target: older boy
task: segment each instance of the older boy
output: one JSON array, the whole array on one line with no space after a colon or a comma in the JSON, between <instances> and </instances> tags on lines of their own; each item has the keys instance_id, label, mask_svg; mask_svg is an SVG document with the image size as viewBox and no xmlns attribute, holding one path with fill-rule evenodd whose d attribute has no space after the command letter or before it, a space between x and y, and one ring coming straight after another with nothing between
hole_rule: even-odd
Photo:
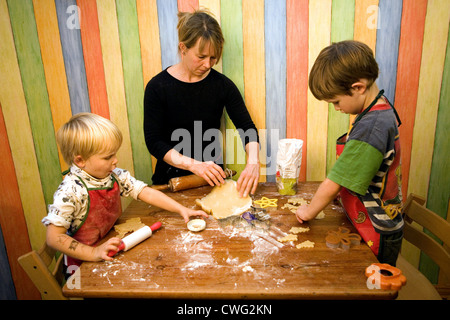
<instances>
[{"instance_id":1,"label":"older boy","mask_svg":"<svg viewBox=\"0 0 450 320\"><path fill-rule=\"evenodd\" d=\"M327 177L322 183L308 206L301 206L296 213L298 220L302 223L313 218L340 193L340 198L349 218L380 262L388 263L395 266L403 235L402 231L403 223L401 212L402 199L401 190L400 151L397 120L400 124L397 114L375 83L379 70L371 49L365 44L355 41L343 41L329 46L321 51L311 70L309 82L310 90L317 99L332 103L337 111L357 116L348 133L339 138L337 142L337 161Z\"/></svg>"}]
</instances>

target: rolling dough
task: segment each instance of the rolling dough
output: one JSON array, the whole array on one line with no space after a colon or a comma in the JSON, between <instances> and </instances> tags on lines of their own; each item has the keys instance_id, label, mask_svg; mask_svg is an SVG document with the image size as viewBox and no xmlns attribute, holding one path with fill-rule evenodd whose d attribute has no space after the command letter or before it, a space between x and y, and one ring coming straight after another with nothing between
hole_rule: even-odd
<instances>
[{"instance_id":1,"label":"rolling dough","mask_svg":"<svg viewBox=\"0 0 450 320\"><path fill-rule=\"evenodd\" d=\"M236 188L236 182L228 178L222 186L215 186L209 194L201 199L196 199L196 204L200 206L202 210L210 214L217 219L223 219L234 215L238 215L250 209L252 204L252 200L250 196L242 197L241 198Z\"/></svg>"}]
</instances>

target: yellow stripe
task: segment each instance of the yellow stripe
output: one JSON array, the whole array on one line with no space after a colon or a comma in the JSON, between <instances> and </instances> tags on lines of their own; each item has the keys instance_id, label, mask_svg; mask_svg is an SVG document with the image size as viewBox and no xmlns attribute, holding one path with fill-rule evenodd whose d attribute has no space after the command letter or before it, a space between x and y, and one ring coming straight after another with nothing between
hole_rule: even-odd
<instances>
[{"instance_id":1,"label":"yellow stripe","mask_svg":"<svg viewBox=\"0 0 450 320\"><path fill-rule=\"evenodd\" d=\"M45 230L40 221L46 214L46 206L43 192L40 181L40 176L36 158L32 134L29 120L27 107L21 79L6 0L0 0L0 40L0 74L4 75L0 79L0 98L10 145L16 173L21 198L31 244L33 249L38 249L45 240Z\"/></svg>"},{"instance_id":2,"label":"yellow stripe","mask_svg":"<svg viewBox=\"0 0 450 320\"><path fill-rule=\"evenodd\" d=\"M122 66L122 60L119 39L115 0L97 0L97 6L99 22L100 36L104 66L107 92L111 121L117 125L123 134L123 142L118 154L119 167L126 169L134 176L134 169L132 157L131 141L130 137L124 86L124 82ZM122 200L123 208L125 208L128 201Z\"/></svg>"},{"instance_id":3,"label":"yellow stripe","mask_svg":"<svg viewBox=\"0 0 450 320\"><path fill-rule=\"evenodd\" d=\"M265 59L264 52L265 48L264 29L264 0L243 1L243 32L244 74L245 102L250 114L258 130L266 128L265 95ZM260 153L261 173L261 177L260 181L266 181L265 175L266 149L265 135L261 134L260 139L261 146Z\"/></svg>"},{"instance_id":4,"label":"yellow stripe","mask_svg":"<svg viewBox=\"0 0 450 320\"><path fill-rule=\"evenodd\" d=\"M311 93L308 89L307 132L307 181L319 181L324 180L326 169L327 124L328 110L328 104L323 101L318 101ZM310 1L309 6L309 58L309 70L310 70L318 55L322 49L330 44L331 12L332 0L322 0L320 1Z\"/></svg>"},{"instance_id":5,"label":"yellow stripe","mask_svg":"<svg viewBox=\"0 0 450 320\"><path fill-rule=\"evenodd\" d=\"M63 55L57 18L55 4L53 0L33 0L33 4L41 51L42 58L51 110L55 132L66 122L69 120L72 114L71 108ZM68 166L64 161L61 152L59 152L59 157L61 168L61 172L66 170Z\"/></svg>"},{"instance_id":6,"label":"yellow stripe","mask_svg":"<svg viewBox=\"0 0 450 320\"><path fill-rule=\"evenodd\" d=\"M159 30L157 8L157 0L136 0L137 10L141 52L143 71L144 87L148 82L148 81L162 70L161 57L161 50L159 34ZM154 173L157 160L152 155L152 169Z\"/></svg>"},{"instance_id":7,"label":"yellow stripe","mask_svg":"<svg viewBox=\"0 0 450 320\"><path fill-rule=\"evenodd\" d=\"M409 192L414 193L426 198L428 193L428 187L431 168L436 126L437 115L438 109L442 78L442 74L445 58L448 35L448 30L450 18L450 2L447 0L434 0L428 2L423 44L418 96L414 129L411 154L411 161L409 181Z\"/></svg>"}]
</instances>

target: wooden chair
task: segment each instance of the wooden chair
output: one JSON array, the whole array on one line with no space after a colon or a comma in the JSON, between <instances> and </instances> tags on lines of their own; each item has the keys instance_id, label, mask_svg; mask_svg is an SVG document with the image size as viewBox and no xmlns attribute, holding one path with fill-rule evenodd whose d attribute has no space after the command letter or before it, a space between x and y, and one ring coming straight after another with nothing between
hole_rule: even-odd
<instances>
[{"instance_id":1,"label":"wooden chair","mask_svg":"<svg viewBox=\"0 0 450 320\"><path fill-rule=\"evenodd\" d=\"M405 221L404 232L404 239L406 240L429 256L440 268L441 272L450 280L450 254L448 247L450 244L450 223L424 206L425 199L413 194L410 194L405 204L403 212ZM401 300L432 299L442 299L435 287L431 283L420 271L399 255L397 262L397 266L407 278L407 283L399 292L397 299ZM423 231L423 227L428 230L444 243L441 244ZM420 228L415 227L419 225Z\"/></svg>"},{"instance_id":2,"label":"wooden chair","mask_svg":"<svg viewBox=\"0 0 450 320\"><path fill-rule=\"evenodd\" d=\"M62 285L64 281L62 270L62 260L64 255L61 253L56 261L56 251L45 243L39 251L34 250L18 258L19 263L30 278L41 294L43 300L68 300L62 293ZM53 270L48 269L54 265Z\"/></svg>"}]
</instances>

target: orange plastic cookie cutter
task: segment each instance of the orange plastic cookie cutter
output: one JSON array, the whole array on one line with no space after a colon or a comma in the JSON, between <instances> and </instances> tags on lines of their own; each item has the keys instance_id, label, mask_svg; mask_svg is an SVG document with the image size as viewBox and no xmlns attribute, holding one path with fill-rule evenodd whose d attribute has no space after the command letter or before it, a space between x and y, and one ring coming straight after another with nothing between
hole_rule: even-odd
<instances>
[{"instance_id":1,"label":"orange plastic cookie cutter","mask_svg":"<svg viewBox=\"0 0 450 320\"><path fill-rule=\"evenodd\" d=\"M361 241L361 236L355 233L350 233L350 229L343 227L339 227L337 231L333 230L329 231L325 239L326 241L326 245L330 248L337 248L341 247L346 250L350 249L351 246L359 245Z\"/></svg>"},{"instance_id":2,"label":"orange plastic cookie cutter","mask_svg":"<svg viewBox=\"0 0 450 320\"><path fill-rule=\"evenodd\" d=\"M367 278L368 276L367 285L369 289L374 289L372 288L387 290L391 289L396 291L400 290L402 286L406 284L406 277L403 275L401 270L388 264L382 263L374 263L365 269L365 274Z\"/></svg>"}]
</instances>

